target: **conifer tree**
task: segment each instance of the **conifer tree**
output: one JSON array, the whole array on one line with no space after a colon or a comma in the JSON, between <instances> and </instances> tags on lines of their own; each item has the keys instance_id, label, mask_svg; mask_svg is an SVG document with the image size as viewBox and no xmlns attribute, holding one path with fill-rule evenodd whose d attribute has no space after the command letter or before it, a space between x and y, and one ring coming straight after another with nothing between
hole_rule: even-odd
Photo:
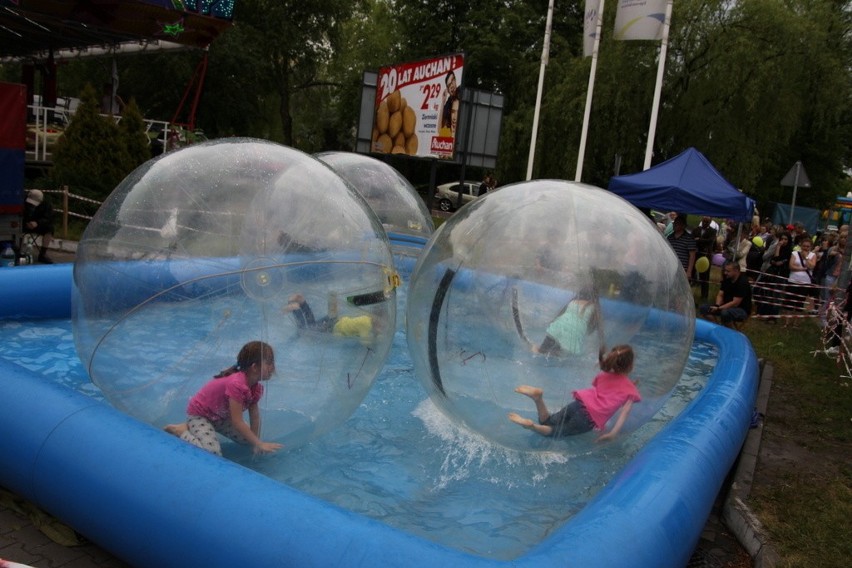
<instances>
[{"instance_id":1,"label":"conifer tree","mask_svg":"<svg viewBox=\"0 0 852 568\"><path fill-rule=\"evenodd\" d=\"M118 127L112 118L104 117L99 114L100 107L95 90L91 85L87 85L80 96L81 102L71 121L58 141L53 155L54 165L51 177L56 186L68 185L71 192L100 201L104 200L128 172L127 168L130 160L126 146L123 142Z\"/></svg>"},{"instance_id":2,"label":"conifer tree","mask_svg":"<svg viewBox=\"0 0 852 568\"><path fill-rule=\"evenodd\" d=\"M123 144L126 150L129 161L125 167L126 173L128 173L151 158L150 146L150 142L146 133L144 120L135 99L131 99L129 103L125 106L119 126Z\"/></svg>"}]
</instances>

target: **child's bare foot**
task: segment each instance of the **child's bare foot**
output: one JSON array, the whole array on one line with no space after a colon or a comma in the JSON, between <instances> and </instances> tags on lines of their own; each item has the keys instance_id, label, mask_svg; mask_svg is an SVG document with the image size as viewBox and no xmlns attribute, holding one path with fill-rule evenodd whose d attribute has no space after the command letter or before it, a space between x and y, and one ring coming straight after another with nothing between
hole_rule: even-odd
<instances>
[{"instance_id":1,"label":"child's bare foot","mask_svg":"<svg viewBox=\"0 0 852 568\"><path fill-rule=\"evenodd\" d=\"M524 385L521 385L515 389L515 392L528 396L534 400L541 399L543 392L541 388Z\"/></svg>"},{"instance_id":2,"label":"child's bare foot","mask_svg":"<svg viewBox=\"0 0 852 568\"><path fill-rule=\"evenodd\" d=\"M535 425L532 420L522 417L516 413L509 413L508 416L509 420L525 428L530 429Z\"/></svg>"},{"instance_id":3,"label":"child's bare foot","mask_svg":"<svg viewBox=\"0 0 852 568\"><path fill-rule=\"evenodd\" d=\"M186 423L181 423L179 424L169 424L164 427L164 431L165 431L175 436L180 437L187 431L188 431L188 427Z\"/></svg>"}]
</instances>

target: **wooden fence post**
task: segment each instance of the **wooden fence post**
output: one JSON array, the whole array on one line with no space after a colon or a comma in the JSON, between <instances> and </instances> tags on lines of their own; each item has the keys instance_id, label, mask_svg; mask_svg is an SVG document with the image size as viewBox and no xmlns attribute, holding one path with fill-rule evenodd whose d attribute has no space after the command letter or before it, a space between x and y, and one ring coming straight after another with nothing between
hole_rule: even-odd
<instances>
[{"instance_id":1,"label":"wooden fence post","mask_svg":"<svg viewBox=\"0 0 852 568\"><path fill-rule=\"evenodd\" d=\"M68 188L67 184L62 186L63 204L62 231L62 235L64 239L68 238L68 210L69 205L68 198Z\"/></svg>"}]
</instances>

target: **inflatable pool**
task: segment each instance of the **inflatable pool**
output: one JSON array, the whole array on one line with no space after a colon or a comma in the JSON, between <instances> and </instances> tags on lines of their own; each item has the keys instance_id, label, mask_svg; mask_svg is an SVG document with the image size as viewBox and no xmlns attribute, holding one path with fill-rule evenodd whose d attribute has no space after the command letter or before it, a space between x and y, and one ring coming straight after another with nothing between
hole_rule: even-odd
<instances>
[{"instance_id":1,"label":"inflatable pool","mask_svg":"<svg viewBox=\"0 0 852 568\"><path fill-rule=\"evenodd\" d=\"M758 375L757 361L748 341L743 335L702 321L696 324L696 339L714 345L719 359L706 385L689 406L636 454L586 506L525 553L510 560L498 560L444 546L311 496L230 461L211 456L119 412L100 401L43 379L38 373L0 358L0 393L7 402L0 417L0 484L39 505L133 566L153 566L539 566L546 563L586 566L685 566L696 545L715 498L745 438L754 405ZM0 285L4 298L0 318L25 323L36 318L70 318L71 265L20 267L0 271Z\"/></svg>"}]
</instances>

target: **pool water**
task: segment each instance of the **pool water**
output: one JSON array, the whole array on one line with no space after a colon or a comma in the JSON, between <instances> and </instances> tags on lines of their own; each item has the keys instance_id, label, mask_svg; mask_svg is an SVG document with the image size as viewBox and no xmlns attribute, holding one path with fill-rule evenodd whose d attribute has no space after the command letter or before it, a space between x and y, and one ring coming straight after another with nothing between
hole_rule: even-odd
<instances>
[{"instance_id":1,"label":"pool water","mask_svg":"<svg viewBox=\"0 0 852 568\"><path fill-rule=\"evenodd\" d=\"M523 453L501 448L456 426L434 407L413 371L403 332L397 331L389 358L363 402L351 418L322 438L304 446L270 456L255 457L235 446L226 446L226 455L246 466L325 501L443 545L490 558L508 560L525 553L578 512L641 447L689 404L705 384L718 356L711 344L695 343L680 381L662 409L638 430L616 442L571 455L552 453ZM0 321L0 356L47 378L101 401L102 393L91 383L75 352L70 320Z\"/></svg>"}]
</instances>

